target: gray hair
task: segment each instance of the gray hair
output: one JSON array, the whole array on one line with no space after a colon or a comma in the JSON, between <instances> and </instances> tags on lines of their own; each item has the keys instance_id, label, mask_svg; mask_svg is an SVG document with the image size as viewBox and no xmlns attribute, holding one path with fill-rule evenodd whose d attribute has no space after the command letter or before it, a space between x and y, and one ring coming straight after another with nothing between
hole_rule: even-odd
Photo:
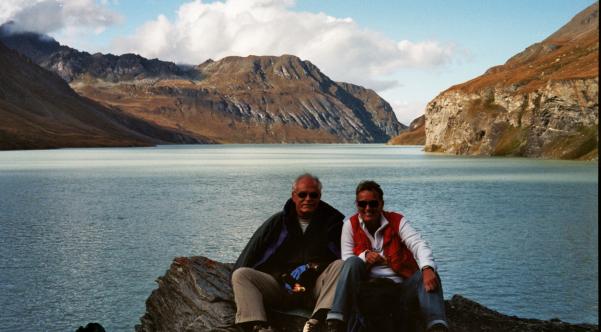
<instances>
[{"instance_id":1,"label":"gray hair","mask_svg":"<svg viewBox=\"0 0 601 332\"><path fill-rule=\"evenodd\" d=\"M305 178L309 178L316 182L319 190L321 193L322 188L322 184L318 177L313 175L310 173L304 173L300 175L293 181L292 187L292 191L296 191L296 187L298 183L301 180Z\"/></svg>"}]
</instances>

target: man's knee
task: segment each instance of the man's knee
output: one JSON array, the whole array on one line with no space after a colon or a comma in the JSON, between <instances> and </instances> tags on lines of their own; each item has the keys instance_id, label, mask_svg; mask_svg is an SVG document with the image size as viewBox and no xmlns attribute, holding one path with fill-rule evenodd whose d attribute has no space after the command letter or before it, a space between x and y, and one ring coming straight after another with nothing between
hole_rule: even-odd
<instances>
[{"instance_id":1,"label":"man's knee","mask_svg":"<svg viewBox=\"0 0 601 332\"><path fill-rule=\"evenodd\" d=\"M344 261L344 267L348 269L354 270L359 269L365 269L365 262L360 258L356 256L351 256Z\"/></svg>"},{"instance_id":2,"label":"man's knee","mask_svg":"<svg viewBox=\"0 0 601 332\"><path fill-rule=\"evenodd\" d=\"M413 281L422 283L423 281L423 272L420 270L418 270L409 278ZM440 276L437 271L434 271L436 278L438 281L439 285L443 285L442 284Z\"/></svg>"},{"instance_id":3,"label":"man's knee","mask_svg":"<svg viewBox=\"0 0 601 332\"><path fill-rule=\"evenodd\" d=\"M331 264L327 267L334 270L341 270L342 267L344 263L344 261L340 259L339 259L329 263Z\"/></svg>"},{"instance_id":4,"label":"man's knee","mask_svg":"<svg viewBox=\"0 0 601 332\"><path fill-rule=\"evenodd\" d=\"M251 278L251 277L256 271L257 270L250 268L246 267L242 267L233 271L231 281L232 279L232 284L238 284L243 283Z\"/></svg>"}]
</instances>

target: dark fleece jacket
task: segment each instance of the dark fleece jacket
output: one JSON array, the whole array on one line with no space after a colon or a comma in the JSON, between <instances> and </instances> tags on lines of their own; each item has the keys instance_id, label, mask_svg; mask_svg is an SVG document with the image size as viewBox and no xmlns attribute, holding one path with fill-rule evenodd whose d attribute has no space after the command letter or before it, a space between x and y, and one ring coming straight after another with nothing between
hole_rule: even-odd
<instances>
[{"instance_id":1,"label":"dark fleece jacket","mask_svg":"<svg viewBox=\"0 0 601 332\"><path fill-rule=\"evenodd\" d=\"M327 265L333 261L340 258L340 238L344 215L328 204L322 201L319 204L304 235L299 225L294 202L290 198L286 203L283 210L273 215L260 226L249 241L234 265L234 270L240 267L251 267L270 274L277 278L280 274L288 272L296 266L310 262Z\"/></svg>"}]
</instances>

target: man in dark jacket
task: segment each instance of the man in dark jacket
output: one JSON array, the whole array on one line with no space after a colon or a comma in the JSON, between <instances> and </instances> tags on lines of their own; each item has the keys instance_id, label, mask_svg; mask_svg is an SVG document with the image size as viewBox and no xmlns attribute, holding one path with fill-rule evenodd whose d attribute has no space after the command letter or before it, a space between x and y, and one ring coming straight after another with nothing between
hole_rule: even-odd
<instances>
[{"instance_id":1,"label":"man in dark jacket","mask_svg":"<svg viewBox=\"0 0 601 332\"><path fill-rule=\"evenodd\" d=\"M342 265L340 258L340 242L343 214L321 200L321 184L318 178L308 173L300 176L294 181L291 197L286 203L283 210L266 220L254 234L236 262L232 276L232 283L237 310L235 321L248 331L272 331L267 322L265 306L281 307L311 303L313 309L312 324L307 323L305 330L313 330L316 326L315 322L323 321L333 302L338 276Z\"/></svg>"}]
</instances>

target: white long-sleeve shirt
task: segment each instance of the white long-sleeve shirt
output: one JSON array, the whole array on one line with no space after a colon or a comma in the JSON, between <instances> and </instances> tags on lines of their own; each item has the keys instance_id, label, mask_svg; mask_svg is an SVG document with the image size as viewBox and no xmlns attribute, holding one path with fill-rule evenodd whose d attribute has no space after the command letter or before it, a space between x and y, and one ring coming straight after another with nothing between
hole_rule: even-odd
<instances>
[{"instance_id":1,"label":"white long-sleeve shirt","mask_svg":"<svg viewBox=\"0 0 601 332\"><path fill-rule=\"evenodd\" d=\"M399 234L400 238L413 255L420 269L426 266L429 266L436 270L436 265L433 258L431 249L427 243L415 229L410 224L403 215L399 229ZM375 237L370 234L362 218L359 215L359 222L361 227L369 239L372 246L372 251L377 252L384 257L383 248L383 229L390 222L381 214L381 225L375 233ZM353 233L353 228L349 218L345 220L342 230L341 241L341 254L343 260L355 255L353 251L354 246ZM389 278L396 282L401 282L403 278L396 274L388 265L374 265L370 271L371 278L380 278L384 277ZM358 257L365 261L365 256L366 252L362 252Z\"/></svg>"}]
</instances>

